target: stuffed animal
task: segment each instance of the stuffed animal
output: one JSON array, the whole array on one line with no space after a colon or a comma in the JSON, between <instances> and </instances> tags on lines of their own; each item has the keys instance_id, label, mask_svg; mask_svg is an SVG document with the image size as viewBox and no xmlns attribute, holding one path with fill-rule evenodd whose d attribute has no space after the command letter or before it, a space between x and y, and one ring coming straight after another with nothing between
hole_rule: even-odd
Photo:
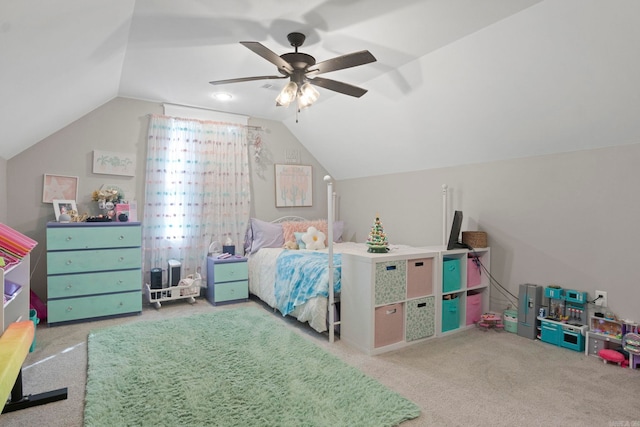
<instances>
[{"instance_id":1,"label":"stuffed animal","mask_svg":"<svg viewBox=\"0 0 640 427\"><path fill-rule=\"evenodd\" d=\"M299 249L299 248L296 242L294 241L288 241L284 244L283 248L292 250L296 250Z\"/></svg>"}]
</instances>

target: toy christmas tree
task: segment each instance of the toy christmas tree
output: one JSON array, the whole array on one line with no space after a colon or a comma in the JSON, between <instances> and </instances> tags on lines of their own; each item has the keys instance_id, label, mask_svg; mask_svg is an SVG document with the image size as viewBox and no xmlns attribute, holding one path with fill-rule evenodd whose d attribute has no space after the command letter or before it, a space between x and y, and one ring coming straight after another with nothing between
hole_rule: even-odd
<instances>
[{"instance_id":1,"label":"toy christmas tree","mask_svg":"<svg viewBox=\"0 0 640 427\"><path fill-rule=\"evenodd\" d=\"M378 215L377 215L374 223L369 234L369 236L366 243L368 247L368 252L377 253L384 253L388 252L388 243L387 238L380 220Z\"/></svg>"}]
</instances>

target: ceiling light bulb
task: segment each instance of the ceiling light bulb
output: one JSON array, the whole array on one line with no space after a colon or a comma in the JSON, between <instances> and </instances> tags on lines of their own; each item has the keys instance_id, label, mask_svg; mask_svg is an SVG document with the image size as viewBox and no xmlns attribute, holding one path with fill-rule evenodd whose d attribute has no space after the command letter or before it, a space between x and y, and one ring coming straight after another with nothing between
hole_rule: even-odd
<instances>
[{"instance_id":1,"label":"ceiling light bulb","mask_svg":"<svg viewBox=\"0 0 640 427\"><path fill-rule=\"evenodd\" d=\"M319 97L319 93L311 84L307 82L307 83L303 84L300 90L300 95L298 99L298 107L301 109L308 107L314 103Z\"/></svg>"},{"instance_id":2,"label":"ceiling light bulb","mask_svg":"<svg viewBox=\"0 0 640 427\"><path fill-rule=\"evenodd\" d=\"M297 94L298 88L297 84L294 82L289 82L283 89L280 93L276 99L276 106L282 106L286 107L295 99Z\"/></svg>"}]
</instances>

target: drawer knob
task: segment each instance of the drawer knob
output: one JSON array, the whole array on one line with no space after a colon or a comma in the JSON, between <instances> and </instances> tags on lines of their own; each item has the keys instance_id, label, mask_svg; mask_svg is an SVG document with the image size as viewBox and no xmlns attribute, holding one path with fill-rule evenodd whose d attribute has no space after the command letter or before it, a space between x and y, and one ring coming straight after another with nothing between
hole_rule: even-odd
<instances>
[{"instance_id":1,"label":"drawer knob","mask_svg":"<svg viewBox=\"0 0 640 427\"><path fill-rule=\"evenodd\" d=\"M117 283L119 284L123 284L123 280L118 280Z\"/></svg>"},{"instance_id":2,"label":"drawer knob","mask_svg":"<svg viewBox=\"0 0 640 427\"><path fill-rule=\"evenodd\" d=\"M72 240L72 236L67 236L66 241L71 241Z\"/></svg>"},{"instance_id":3,"label":"drawer knob","mask_svg":"<svg viewBox=\"0 0 640 427\"><path fill-rule=\"evenodd\" d=\"M67 312L71 312L72 310L72 306L68 306L66 309Z\"/></svg>"},{"instance_id":4,"label":"drawer knob","mask_svg":"<svg viewBox=\"0 0 640 427\"><path fill-rule=\"evenodd\" d=\"M119 237L119 240L123 240L124 238L123 234L122 236L121 234Z\"/></svg>"},{"instance_id":5,"label":"drawer knob","mask_svg":"<svg viewBox=\"0 0 640 427\"><path fill-rule=\"evenodd\" d=\"M120 262L122 262L124 259L124 257L121 257L117 260Z\"/></svg>"},{"instance_id":6,"label":"drawer knob","mask_svg":"<svg viewBox=\"0 0 640 427\"><path fill-rule=\"evenodd\" d=\"M72 260L67 260L66 265L71 265L72 264Z\"/></svg>"},{"instance_id":7,"label":"drawer knob","mask_svg":"<svg viewBox=\"0 0 640 427\"><path fill-rule=\"evenodd\" d=\"M68 284L66 287L66 289L71 289L72 288L72 284Z\"/></svg>"}]
</instances>

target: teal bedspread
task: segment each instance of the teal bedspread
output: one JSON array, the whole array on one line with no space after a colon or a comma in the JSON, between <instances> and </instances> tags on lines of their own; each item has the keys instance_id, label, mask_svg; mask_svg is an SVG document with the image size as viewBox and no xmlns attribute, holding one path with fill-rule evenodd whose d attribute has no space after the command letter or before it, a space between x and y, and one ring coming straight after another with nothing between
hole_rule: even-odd
<instances>
[{"instance_id":1,"label":"teal bedspread","mask_svg":"<svg viewBox=\"0 0 640 427\"><path fill-rule=\"evenodd\" d=\"M298 306L314 297L321 296L328 297L329 281L328 254L320 252L285 250L279 255L276 264L276 272L275 295L277 308L284 315L288 315ZM341 254L333 254L334 272L334 293L340 292L341 286Z\"/></svg>"}]
</instances>

